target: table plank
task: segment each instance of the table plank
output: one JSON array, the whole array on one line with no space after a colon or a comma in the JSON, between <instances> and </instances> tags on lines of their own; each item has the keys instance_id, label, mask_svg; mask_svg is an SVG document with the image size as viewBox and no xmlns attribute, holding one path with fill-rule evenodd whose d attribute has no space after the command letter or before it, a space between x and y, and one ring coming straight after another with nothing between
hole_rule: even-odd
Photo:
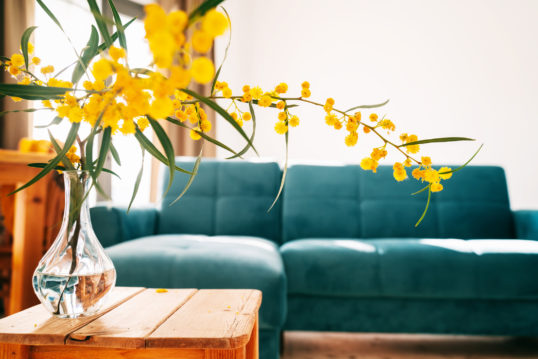
<instances>
[{"instance_id":1,"label":"table plank","mask_svg":"<svg viewBox=\"0 0 538 359\"><path fill-rule=\"evenodd\" d=\"M158 348L154 349L119 349L72 346L39 346L35 347L30 347L30 358L33 359L157 359L206 359L206 351L203 349L162 349ZM222 356L220 359L228 358ZM231 359L240 359L238 358L229 358Z\"/></svg>"},{"instance_id":2,"label":"table plank","mask_svg":"<svg viewBox=\"0 0 538 359\"><path fill-rule=\"evenodd\" d=\"M65 319L54 317L41 305L35 306L0 320L0 342L5 343L9 343L33 345L63 345L68 334L84 326L98 318L144 290L146 288L128 287L116 287L111 294L102 310L95 315L88 317L82 317L74 319Z\"/></svg>"},{"instance_id":3,"label":"table plank","mask_svg":"<svg viewBox=\"0 0 538 359\"><path fill-rule=\"evenodd\" d=\"M114 310L107 313L85 326L70 334L65 344L115 348L145 348L145 338L147 337L196 293L197 289L170 289L166 292L158 292L154 289L147 289Z\"/></svg>"},{"instance_id":4,"label":"table plank","mask_svg":"<svg viewBox=\"0 0 538 359\"><path fill-rule=\"evenodd\" d=\"M216 348L225 349L236 348L246 345L250 337L256 318L256 313L261 303L261 292L257 290L199 290L193 297L169 318L146 339L146 348Z\"/></svg>"}]
</instances>

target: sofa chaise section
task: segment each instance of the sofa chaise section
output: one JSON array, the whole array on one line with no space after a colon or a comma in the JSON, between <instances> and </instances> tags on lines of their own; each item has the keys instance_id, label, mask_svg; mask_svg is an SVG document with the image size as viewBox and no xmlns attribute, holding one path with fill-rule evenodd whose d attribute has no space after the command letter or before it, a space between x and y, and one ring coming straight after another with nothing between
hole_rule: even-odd
<instances>
[{"instance_id":1,"label":"sofa chaise section","mask_svg":"<svg viewBox=\"0 0 538 359\"><path fill-rule=\"evenodd\" d=\"M125 209L111 206L100 206L92 208L92 218L96 232L114 263L117 271L117 285L167 288L252 288L261 290L264 296L260 310L260 357L264 359L278 359L280 335L287 311L286 277L278 245L281 239L281 215L280 204L276 205L271 212L266 213L278 191L281 175L280 167L275 163L222 162L207 160L200 165L195 181L180 201L171 206L171 202L182 192L189 177L178 173L169 191L163 195L161 208L142 208L131 210L128 215ZM193 169L193 163L179 160L176 165L186 168ZM166 189L168 181L167 175L163 182Z\"/></svg>"}]
</instances>

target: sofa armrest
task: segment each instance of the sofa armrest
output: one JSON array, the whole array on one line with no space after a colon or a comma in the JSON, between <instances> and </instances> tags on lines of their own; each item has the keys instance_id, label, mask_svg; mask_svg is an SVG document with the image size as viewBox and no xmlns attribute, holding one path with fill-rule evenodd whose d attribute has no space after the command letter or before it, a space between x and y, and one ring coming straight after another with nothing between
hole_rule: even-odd
<instances>
[{"instance_id":1,"label":"sofa armrest","mask_svg":"<svg viewBox=\"0 0 538 359\"><path fill-rule=\"evenodd\" d=\"M516 237L519 239L525 239L538 240L538 210L518 210L513 212L514 214Z\"/></svg>"},{"instance_id":2,"label":"sofa armrest","mask_svg":"<svg viewBox=\"0 0 538 359\"><path fill-rule=\"evenodd\" d=\"M158 212L156 208L149 207L145 208L132 208L127 214L127 208L108 205L99 205L90 209L93 228L103 247L107 247L132 239L151 235L155 234L158 216Z\"/></svg>"}]
</instances>

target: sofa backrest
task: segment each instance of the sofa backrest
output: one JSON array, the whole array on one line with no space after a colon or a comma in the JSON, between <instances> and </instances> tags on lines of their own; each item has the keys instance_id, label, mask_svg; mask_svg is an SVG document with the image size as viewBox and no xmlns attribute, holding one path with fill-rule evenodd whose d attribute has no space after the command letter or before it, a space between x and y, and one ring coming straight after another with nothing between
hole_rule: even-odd
<instances>
[{"instance_id":1,"label":"sofa backrest","mask_svg":"<svg viewBox=\"0 0 538 359\"><path fill-rule=\"evenodd\" d=\"M394 180L391 166L380 166L376 173L363 171L358 165L338 166L324 166L296 165L288 169L283 199L283 241L304 238L378 238L382 237L427 238L514 238L513 218L510 210L505 175L502 168L490 166L469 166L453 175L451 179L444 181L444 191L437 193L433 193L428 213L422 223L416 229L414 225L423 212L426 202L427 190L414 196L409 195L421 188L421 183L412 178L399 183Z\"/></svg>"},{"instance_id":2,"label":"sofa backrest","mask_svg":"<svg viewBox=\"0 0 538 359\"><path fill-rule=\"evenodd\" d=\"M204 159L201 163L194 181L184 196L177 202L170 207L170 203L182 192L190 176L176 171L172 187L163 199L157 227L158 234L177 233L216 235L234 235L257 236L272 240L278 243L281 241L281 206L279 202L268 214L267 211L277 194L281 178L281 171L277 163L236 161L223 161ZM194 162L177 158L177 165L189 171L193 168ZM164 190L168 183L168 172L165 171L163 186Z\"/></svg>"}]
</instances>

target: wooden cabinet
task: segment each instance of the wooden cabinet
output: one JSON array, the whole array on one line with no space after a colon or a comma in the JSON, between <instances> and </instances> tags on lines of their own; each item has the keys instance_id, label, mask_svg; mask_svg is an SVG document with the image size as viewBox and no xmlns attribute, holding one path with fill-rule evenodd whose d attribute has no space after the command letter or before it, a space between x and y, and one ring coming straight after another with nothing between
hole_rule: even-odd
<instances>
[{"instance_id":1,"label":"wooden cabinet","mask_svg":"<svg viewBox=\"0 0 538 359\"><path fill-rule=\"evenodd\" d=\"M64 204L63 183L60 175L56 172L50 173L40 181L26 189L11 196L7 196L12 190L22 185L39 173L40 169L28 167L27 163L40 162L46 162L53 157L46 154L23 153L9 150L0 150L0 295L4 301L5 314L11 314L27 308L38 303L38 299L33 292L31 281L33 272L39 260L53 240L60 227Z\"/></svg>"}]
</instances>

